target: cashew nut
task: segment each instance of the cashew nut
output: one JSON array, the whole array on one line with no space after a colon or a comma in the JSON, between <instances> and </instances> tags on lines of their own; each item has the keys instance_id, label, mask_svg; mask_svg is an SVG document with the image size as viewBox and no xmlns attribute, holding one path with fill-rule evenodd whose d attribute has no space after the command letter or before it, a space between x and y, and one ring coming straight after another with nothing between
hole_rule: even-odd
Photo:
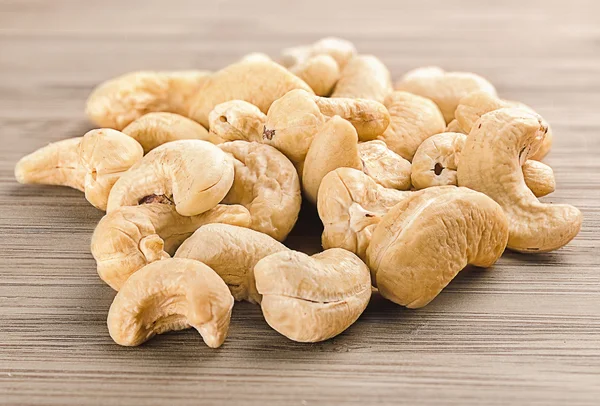
<instances>
[{"instance_id":1,"label":"cashew nut","mask_svg":"<svg viewBox=\"0 0 600 406\"><path fill-rule=\"evenodd\" d=\"M460 126L457 119L455 117L446 127L445 132L448 133L453 133L451 132L466 134L466 133Z\"/></svg>"},{"instance_id":2,"label":"cashew nut","mask_svg":"<svg viewBox=\"0 0 600 406\"><path fill-rule=\"evenodd\" d=\"M342 71L331 97L338 98L357 98L374 100L378 102L382 103L388 94L393 90L392 86L390 73L386 66L376 57L372 55L359 55L354 57L350 60Z\"/></svg>"},{"instance_id":3,"label":"cashew nut","mask_svg":"<svg viewBox=\"0 0 600 406\"><path fill-rule=\"evenodd\" d=\"M578 209L570 205L541 203L526 186L521 165L530 155L534 154L542 143L547 131L547 126L540 116L516 108L503 108L483 115L474 126L469 135L460 157L457 174L458 184L486 194L500 204L508 217L510 234L507 248L522 252L545 252L560 248L574 238L580 230L582 218L581 213Z\"/></svg>"},{"instance_id":4,"label":"cashew nut","mask_svg":"<svg viewBox=\"0 0 600 406\"><path fill-rule=\"evenodd\" d=\"M193 327L198 331L207 345L212 348L220 347L227 336L234 299L222 279L206 265L200 262L187 259L174 258L151 263L130 277L117 294L109 310L107 322L110 335L117 344L125 346L137 346L158 334Z\"/></svg>"},{"instance_id":5,"label":"cashew nut","mask_svg":"<svg viewBox=\"0 0 600 406\"><path fill-rule=\"evenodd\" d=\"M268 112L263 135L263 142L275 147L285 154L295 164L301 163L306 156L314 135L327 119L336 115L349 121L356 129L360 140L365 141L372 140L386 129L390 120L389 114L385 106L372 100L350 99L335 99L319 97L300 90L294 90L274 102Z\"/></svg>"},{"instance_id":6,"label":"cashew nut","mask_svg":"<svg viewBox=\"0 0 600 406\"><path fill-rule=\"evenodd\" d=\"M348 62L356 53L356 48L350 41L332 37L326 37L310 45L300 46L288 48L282 51L281 64L289 69L303 63L312 57L322 55L328 55L334 58L340 69L343 69Z\"/></svg>"},{"instance_id":7,"label":"cashew nut","mask_svg":"<svg viewBox=\"0 0 600 406\"><path fill-rule=\"evenodd\" d=\"M91 252L97 263L97 271L101 279L114 289L119 290L128 278L134 273L149 263L170 257L184 240L202 225L212 223L226 223L248 227L251 220L250 215L244 207L237 205L219 205L197 216L182 216L176 212L175 208L172 204L149 203L138 206L123 206L109 213L102 218L94 231L91 244Z\"/></svg>"},{"instance_id":8,"label":"cashew nut","mask_svg":"<svg viewBox=\"0 0 600 406\"><path fill-rule=\"evenodd\" d=\"M411 161L418 147L424 140L433 135L444 131L445 126L445 122L441 112L434 102L426 98L406 92L396 91L389 94L385 99L384 104L387 108L389 112L391 121L385 132L377 137L379 139L385 142L388 148L405 159Z\"/></svg>"},{"instance_id":9,"label":"cashew nut","mask_svg":"<svg viewBox=\"0 0 600 406\"><path fill-rule=\"evenodd\" d=\"M435 187L414 193L407 199L395 206L384 216L374 231L366 255L372 275L372 279L382 296L398 304L412 308L423 307L433 300L456 275L469 264L480 267L491 267L504 251L508 237L508 222L502 208L486 195L464 188Z\"/></svg>"},{"instance_id":10,"label":"cashew nut","mask_svg":"<svg viewBox=\"0 0 600 406\"><path fill-rule=\"evenodd\" d=\"M477 91L483 91L488 93L493 96L496 96L496 90L492 84L482 77L476 74L468 72L446 72L440 68L436 67L426 67L413 70L405 74L401 81L396 84L396 90L401 90L416 94L431 99L437 104L443 115L446 123L450 123L454 119L455 111L459 103L460 99L470 93Z\"/></svg>"},{"instance_id":11,"label":"cashew nut","mask_svg":"<svg viewBox=\"0 0 600 406\"><path fill-rule=\"evenodd\" d=\"M86 199L93 205L102 210L106 209L109 192L119 177L132 166L143 158L143 150L139 143L121 132L110 129L99 129L90 131L82 137L68 139L50 144L22 158L15 167L15 177L19 183L28 184L43 184L68 186L85 192Z\"/></svg>"},{"instance_id":12,"label":"cashew nut","mask_svg":"<svg viewBox=\"0 0 600 406\"><path fill-rule=\"evenodd\" d=\"M363 165L361 170L380 185L387 188L402 190L408 190L411 185L411 163L388 148L384 141L375 140L373 141L363 142L358 144L359 153Z\"/></svg>"},{"instance_id":13,"label":"cashew nut","mask_svg":"<svg viewBox=\"0 0 600 406\"><path fill-rule=\"evenodd\" d=\"M262 142L262 136L266 119L266 115L255 106L250 103L240 100L233 100L216 105L209 115L209 123L210 133L213 134L224 142L229 141L241 140L253 142Z\"/></svg>"},{"instance_id":14,"label":"cashew nut","mask_svg":"<svg viewBox=\"0 0 600 406\"><path fill-rule=\"evenodd\" d=\"M522 166L523 175L526 186L531 190L536 197L543 197L555 191L555 180L554 173L551 167L541 162L529 159Z\"/></svg>"},{"instance_id":15,"label":"cashew nut","mask_svg":"<svg viewBox=\"0 0 600 406\"><path fill-rule=\"evenodd\" d=\"M268 255L278 252L288 250L284 245L267 235L250 229L226 224L208 224L200 228L180 246L175 255L176 258L187 258L196 260L204 263L213 269L226 283L235 299L239 301L244 300L254 303L261 303L261 296L256 289L254 274L254 267L257 262Z\"/></svg>"},{"instance_id":16,"label":"cashew nut","mask_svg":"<svg viewBox=\"0 0 600 406\"><path fill-rule=\"evenodd\" d=\"M262 296L261 307L267 323L278 332L294 341L303 342L316 342L326 340L340 334L356 321L368 304L371 294L371 283L368 268L359 258L346 250L333 248L312 256L297 251L284 251L272 254L260 260L254 268L257 290Z\"/></svg>"},{"instance_id":17,"label":"cashew nut","mask_svg":"<svg viewBox=\"0 0 600 406\"><path fill-rule=\"evenodd\" d=\"M329 96L333 90L340 77L340 70L338 65L334 58L325 54L315 56L310 58L304 62L289 68L291 73L293 73L309 85L316 95L321 96Z\"/></svg>"},{"instance_id":18,"label":"cashew nut","mask_svg":"<svg viewBox=\"0 0 600 406\"><path fill-rule=\"evenodd\" d=\"M312 89L303 81L275 62L255 59L235 63L209 76L198 91L194 100L192 101L188 116L202 124L203 126L208 127L208 116L215 106L221 103L232 100L244 100L258 107L265 114L273 102L293 89L302 89L312 93Z\"/></svg>"},{"instance_id":19,"label":"cashew nut","mask_svg":"<svg viewBox=\"0 0 600 406\"><path fill-rule=\"evenodd\" d=\"M241 204L247 208L251 216L251 223L250 228L264 233L280 241L285 239L295 224L300 210L301 203L300 184L296 170L292 164L284 155L274 148L267 145L242 141L234 141L219 145L223 151L231 155L235 171L233 184L222 202L228 204Z\"/></svg>"},{"instance_id":20,"label":"cashew nut","mask_svg":"<svg viewBox=\"0 0 600 406\"><path fill-rule=\"evenodd\" d=\"M177 71L163 72L141 71L129 73L107 81L96 87L88 98L86 106L86 113L90 120L102 127L107 127L121 130L138 118L150 112L170 112L187 116L191 99L198 91L209 76L210 72L206 71Z\"/></svg>"},{"instance_id":21,"label":"cashew nut","mask_svg":"<svg viewBox=\"0 0 600 406\"><path fill-rule=\"evenodd\" d=\"M203 126L192 120L177 114L165 112L153 112L144 115L130 123L130 124L121 131L133 138L141 144L145 154L159 146L168 142L185 139L194 139L207 141L216 144L223 141L206 130Z\"/></svg>"},{"instance_id":22,"label":"cashew nut","mask_svg":"<svg viewBox=\"0 0 600 406\"><path fill-rule=\"evenodd\" d=\"M109 212L121 206L134 206L159 196L163 197L174 202L177 212L182 215L189 216L200 214L214 207L225 197L234 182L234 171L233 164L224 152L214 145L208 142L199 140L180 140L164 144L151 151L125 173L121 177L114 185L109 196L107 211Z\"/></svg>"}]
</instances>

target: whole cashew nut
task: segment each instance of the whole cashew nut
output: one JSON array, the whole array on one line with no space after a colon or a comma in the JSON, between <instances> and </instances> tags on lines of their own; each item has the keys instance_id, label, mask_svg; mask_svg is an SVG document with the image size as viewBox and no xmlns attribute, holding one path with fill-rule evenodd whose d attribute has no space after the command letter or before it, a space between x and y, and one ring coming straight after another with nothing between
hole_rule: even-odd
<instances>
[{"instance_id":1,"label":"whole cashew nut","mask_svg":"<svg viewBox=\"0 0 600 406\"><path fill-rule=\"evenodd\" d=\"M246 228L225 224L208 224L200 228L180 246L175 255L176 258L187 258L199 261L209 266L222 278L229 288L234 298L239 301L244 300L254 303L261 303L261 296L256 289L254 274L254 267L259 260L274 253L289 250L284 245L266 234Z\"/></svg>"},{"instance_id":2,"label":"whole cashew nut","mask_svg":"<svg viewBox=\"0 0 600 406\"><path fill-rule=\"evenodd\" d=\"M340 334L356 321L368 304L371 294L371 286L368 268L359 258L346 250L333 248L312 256L296 251L284 251L272 254L260 260L254 268L257 290L262 296L261 308L268 324L278 332L294 341L303 342L316 342L326 340Z\"/></svg>"},{"instance_id":3,"label":"whole cashew nut","mask_svg":"<svg viewBox=\"0 0 600 406\"><path fill-rule=\"evenodd\" d=\"M340 69L335 59L328 55L324 54L312 57L304 62L289 68L289 70L309 85L316 95L321 96L329 96L333 90L340 77Z\"/></svg>"},{"instance_id":4,"label":"whole cashew nut","mask_svg":"<svg viewBox=\"0 0 600 406\"><path fill-rule=\"evenodd\" d=\"M382 219L375 229L366 254L373 281L382 296L398 304L412 308L423 307L433 300L456 275L469 264L481 267L491 267L504 251L508 237L508 222L502 208L486 195L464 188L433 187L413 194L407 199L392 208Z\"/></svg>"},{"instance_id":5,"label":"whole cashew nut","mask_svg":"<svg viewBox=\"0 0 600 406\"><path fill-rule=\"evenodd\" d=\"M214 145L208 142L199 140L180 140L164 144L152 150L118 180L112 188L108 201L108 212L122 206L132 206L155 199L158 195L174 202L177 212L182 215L189 216L200 214L214 207L225 197L234 182L234 169L231 161L224 152Z\"/></svg>"},{"instance_id":6,"label":"whole cashew nut","mask_svg":"<svg viewBox=\"0 0 600 406\"><path fill-rule=\"evenodd\" d=\"M483 91L488 93L493 96L496 96L496 90L491 83L479 75L469 72L446 72L442 69L438 67L423 67L408 72L404 76L395 86L396 90L402 90L428 98L434 101L440 109L445 119L446 123L450 123L454 118L455 111L459 103L460 99L470 93L477 91Z\"/></svg>"},{"instance_id":7,"label":"whole cashew nut","mask_svg":"<svg viewBox=\"0 0 600 406\"><path fill-rule=\"evenodd\" d=\"M96 87L88 98L86 106L86 113L90 120L100 126L121 130L138 118L150 112L169 112L187 116L191 100L211 73L207 71L177 71L163 72L141 71L129 73L107 81Z\"/></svg>"},{"instance_id":8,"label":"whole cashew nut","mask_svg":"<svg viewBox=\"0 0 600 406\"><path fill-rule=\"evenodd\" d=\"M130 123L130 124L121 131L128 135L140 143L146 153L163 144L177 140L190 139L204 140L216 144L222 142L222 140L206 130L203 126L192 120L183 116L177 114L165 112L153 112L144 115Z\"/></svg>"},{"instance_id":9,"label":"whole cashew nut","mask_svg":"<svg viewBox=\"0 0 600 406\"><path fill-rule=\"evenodd\" d=\"M233 100L216 105L209 115L209 123L210 133L224 142L230 141L241 140L252 142L262 142L262 138L266 117L258 108L250 103L240 100Z\"/></svg>"},{"instance_id":10,"label":"whole cashew nut","mask_svg":"<svg viewBox=\"0 0 600 406\"><path fill-rule=\"evenodd\" d=\"M108 197L112 187L119 177L142 158L143 150L139 143L121 132L110 129L96 129L88 132L82 137L68 139L50 144L22 158L15 167L15 176L18 182L24 184L43 184L68 186L85 192L86 199L93 205L102 210L106 209Z\"/></svg>"},{"instance_id":11,"label":"whole cashew nut","mask_svg":"<svg viewBox=\"0 0 600 406\"><path fill-rule=\"evenodd\" d=\"M118 291L130 276L149 263L170 257L184 240L202 225L212 223L228 223L248 228L251 221L250 215L244 207L237 205L219 205L199 215L193 216L181 216L171 204L150 203L137 206L123 206L107 214L101 219L93 233L91 244L91 252L97 263L97 271L101 279L114 289Z\"/></svg>"},{"instance_id":12,"label":"whole cashew nut","mask_svg":"<svg viewBox=\"0 0 600 406\"><path fill-rule=\"evenodd\" d=\"M483 115L471 130L461 154L457 172L458 184L486 194L497 202L504 210L508 219L510 233L507 248L522 252L548 252L562 247L574 238L580 230L582 218L581 211L570 205L541 203L526 186L521 165L530 155L534 154L542 143L547 131L547 125L539 116L520 109L504 108Z\"/></svg>"},{"instance_id":13,"label":"whole cashew nut","mask_svg":"<svg viewBox=\"0 0 600 406\"><path fill-rule=\"evenodd\" d=\"M376 57L372 55L357 55L350 60L342 71L336 86L331 96L335 98L356 98L373 100L382 103L388 94L393 90L390 73L386 66Z\"/></svg>"},{"instance_id":14,"label":"whole cashew nut","mask_svg":"<svg viewBox=\"0 0 600 406\"><path fill-rule=\"evenodd\" d=\"M247 208L251 216L251 223L250 228L264 233L280 241L284 240L295 225L300 209L301 203L300 184L296 170L292 164L284 155L274 148L267 145L242 141L234 141L219 145L221 149L232 157L235 172L233 184L222 202L228 204L241 204Z\"/></svg>"},{"instance_id":15,"label":"whole cashew nut","mask_svg":"<svg viewBox=\"0 0 600 406\"><path fill-rule=\"evenodd\" d=\"M158 334L193 327L198 331L207 345L212 348L220 347L227 336L234 300L225 284L217 274L206 265L194 260L174 258L151 263L130 277L117 294L109 310L107 322L110 335L116 343L125 346L137 346Z\"/></svg>"},{"instance_id":16,"label":"whole cashew nut","mask_svg":"<svg viewBox=\"0 0 600 406\"><path fill-rule=\"evenodd\" d=\"M287 48L282 51L281 64L288 68L292 68L301 64L313 57L321 55L330 55L336 62L340 69L343 69L348 62L357 52L355 46L349 41L333 37L326 37L310 45L299 46L295 47Z\"/></svg>"}]
</instances>

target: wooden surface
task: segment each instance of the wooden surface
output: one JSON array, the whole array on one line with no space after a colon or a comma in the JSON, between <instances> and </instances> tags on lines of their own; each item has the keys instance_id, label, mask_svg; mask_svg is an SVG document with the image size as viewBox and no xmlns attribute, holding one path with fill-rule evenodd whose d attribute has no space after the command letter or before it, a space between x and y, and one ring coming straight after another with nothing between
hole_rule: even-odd
<instances>
[{"instance_id":1,"label":"wooden surface","mask_svg":"<svg viewBox=\"0 0 600 406\"><path fill-rule=\"evenodd\" d=\"M598 405L600 394L600 88L600 7L596 1L422 1L370 0L366 2L196 1L154 1L0 0L0 404L247 404L331 405L338 404L482 404ZM210 350L192 330L164 335L138 348L120 348L107 336L106 317L114 292L98 279L89 249L90 235L102 213L90 206L81 193L67 188L23 186L14 182L13 167L18 158L51 141L81 135L92 127L83 114L85 98L96 83L121 73L141 69L219 68L254 50L276 55L280 48L335 34L355 41L361 52L379 55L397 77L410 68L434 63L449 69L477 71L495 83L502 96L530 104L554 125L555 145L546 162L555 168L558 191L543 201L573 203L585 213L582 231L570 245L550 254L525 256L508 252L492 270L462 273L434 302L420 310L406 310L375 296L359 322L331 341L310 345L291 342L268 327L258 307L245 303L236 304L229 336L223 348ZM288 244L313 253L319 248L319 227L310 208Z\"/></svg>"}]
</instances>

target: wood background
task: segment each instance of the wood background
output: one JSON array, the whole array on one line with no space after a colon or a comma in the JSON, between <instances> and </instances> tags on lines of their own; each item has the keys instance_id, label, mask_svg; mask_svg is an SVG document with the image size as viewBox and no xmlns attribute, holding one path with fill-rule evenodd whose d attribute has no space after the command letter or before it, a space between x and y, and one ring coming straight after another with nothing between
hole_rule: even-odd
<instances>
[{"instance_id":1,"label":"wood background","mask_svg":"<svg viewBox=\"0 0 600 406\"><path fill-rule=\"evenodd\" d=\"M598 405L600 401L600 128L600 8L598 1L415 1L383 0L353 1L154 1L0 0L0 404L242 404L246 405L407 404L499 405L514 404ZM112 342L106 328L106 314L115 293L98 279L89 249L90 236L102 213L90 206L81 193L66 188L17 185L13 177L13 166L20 157L52 141L84 134L92 126L83 115L85 98L95 84L121 73L141 69L217 69L254 50L277 55L279 48L315 40L328 34L353 39L361 52L379 55L397 78L408 69L427 64L478 72L494 82L502 96L530 104L554 125L555 145L546 162L555 168L558 191L543 201L573 203L585 213L582 231L572 243L555 253L526 256L508 252L492 270L462 273L432 304L420 310L406 310L375 296L361 319L343 334L327 342L309 345L291 342L268 327L258 307L245 303L236 304L229 336L223 348L210 350L193 331L163 335L138 348L121 348ZM288 245L314 253L319 247L319 225L309 207Z\"/></svg>"}]
</instances>

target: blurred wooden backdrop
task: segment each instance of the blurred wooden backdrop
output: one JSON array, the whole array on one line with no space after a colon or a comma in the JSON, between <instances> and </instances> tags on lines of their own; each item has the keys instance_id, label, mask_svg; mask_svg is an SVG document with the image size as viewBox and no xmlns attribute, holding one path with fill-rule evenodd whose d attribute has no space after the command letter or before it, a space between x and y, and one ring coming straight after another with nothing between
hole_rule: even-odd
<instances>
[{"instance_id":1,"label":"blurred wooden backdrop","mask_svg":"<svg viewBox=\"0 0 600 406\"><path fill-rule=\"evenodd\" d=\"M395 0L286 2L270 0L246 1L0 0L0 404L273 404L305 405L346 404L518 404L597 405L600 398L600 112L600 6L593 0L550 1L518 0L491 2L477 0L408 2ZM435 64L449 69L477 71L495 83L502 96L530 104L554 126L555 145L546 162L555 168L558 190L544 201L575 203L586 216L580 236L565 248L551 254L526 256L507 253L492 270L461 274L430 306L412 312L375 297L362 318L345 333L327 342L309 345L293 343L270 329L255 305L236 304L229 337L222 349L210 350L193 331L163 335L138 348L120 348L109 339L105 320L114 292L99 280L88 247L92 230L102 214L87 203L81 193L65 188L20 186L13 180L13 167L19 157L54 140L81 135L91 127L83 115L84 101L94 84L124 72L142 69L219 68L254 50L276 55L281 47L309 42L331 34L354 40L360 51L380 56L396 77L416 66ZM319 226L310 207L288 244L314 253L319 247Z\"/></svg>"}]
</instances>

